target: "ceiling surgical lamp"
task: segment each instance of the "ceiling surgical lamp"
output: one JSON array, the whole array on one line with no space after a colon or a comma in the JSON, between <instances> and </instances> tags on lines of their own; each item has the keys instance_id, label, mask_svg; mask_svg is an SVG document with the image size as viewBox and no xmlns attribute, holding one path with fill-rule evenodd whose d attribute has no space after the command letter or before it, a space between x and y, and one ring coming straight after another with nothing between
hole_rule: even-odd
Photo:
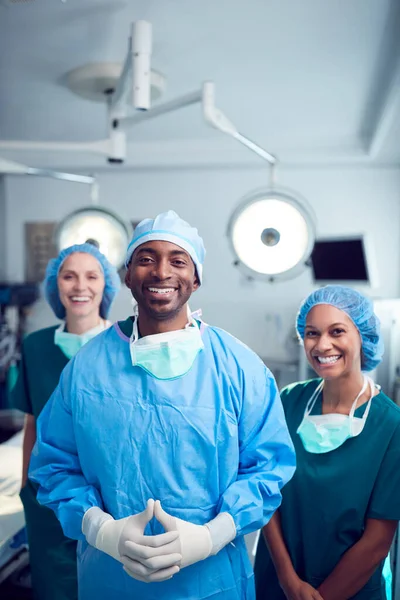
<instances>
[{"instance_id":1,"label":"ceiling surgical lamp","mask_svg":"<svg viewBox=\"0 0 400 600\"><path fill-rule=\"evenodd\" d=\"M118 270L123 266L127 247L131 238L131 230L117 215L106 209L95 206L90 206L75 211L63 219L58 226L55 232L55 241L58 251L75 244L81 244L87 242L94 244L108 259Z\"/></svg>"},{"instance_id":2,"label":"ceiling surgical lamp","mask_svg":"<svg viewBox=\"0 0 400 600\"><path fill-rule=\"evenodd\" d=\"M272 163L274 158L270 153L243 134L215 104L215 84L211 81L205 81L199 90L151 107L152 102L161 96L165 86L165 79L163 75L151 69L152 39L152 25L145 21L132 22L127 52L122 66L114 63L94 63L84 65L69 72L64 80L70 90L82 97L97 101L107 101L108 138L92 141L70 142L59 141L43 142L32 141L0 140L0 151L27 151L76 152L91 153L105 156L110 164L121 164L126 160L128 151L127 135L130 128L145 121L165 115L195 104L201 104L203 119L207 124L234 139L265 160Z\"/></svg>"},{"instance_id":3,"label":"ceiling surgical lamp","mask_svg":"<svg viewBox=\"0 0 400 600\"><path fill-rule=\"evenodd\" d=\"M232 250L236 258L234 264L251 279L259 278L272 282L278 280L290 279L296 277L306 266L315 242L315 219L311 210L300 196L291 191L280 188L271 187L265 190L256 191L246 196L232 215L228 227L228 234Z\"/></svg>"}]
</instances>

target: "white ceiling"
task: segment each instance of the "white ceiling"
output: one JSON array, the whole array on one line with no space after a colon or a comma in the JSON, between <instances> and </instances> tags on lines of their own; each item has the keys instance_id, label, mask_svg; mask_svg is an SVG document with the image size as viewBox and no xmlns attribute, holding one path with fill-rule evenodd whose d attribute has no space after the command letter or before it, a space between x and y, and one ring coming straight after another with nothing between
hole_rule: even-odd
<instances>
[{"instance_id":1,"label":"white ceiling","mask_svg":"<svg viewBox=\"0 0 400 600\"><path fill-rule=\"evenodd\" d=\"M400 162L400 2L395 0L246 0L93 0L0 0L0 140L86 141L106 137L106 111L104 106L74 96L63 84L65 73L87 62L124 60L131 21L144 18L153 24L153 67L167 77L167 88L161 102L198 89L204 80L215 80L218 105L243 133L289 162L332 160ZM201 154L208 160L239 161L249 155L204 124L198 105L133 127L130 131L130 163L140 164L169 153L177 162L198 159ZM52 154L29 156L37 163L58 165L78 162L71 156L56 157ZM26 153L2 153L9 158L27 158ZM103 158L86 160L88 164L103 164Z\"/></svg>"}]
</instances>

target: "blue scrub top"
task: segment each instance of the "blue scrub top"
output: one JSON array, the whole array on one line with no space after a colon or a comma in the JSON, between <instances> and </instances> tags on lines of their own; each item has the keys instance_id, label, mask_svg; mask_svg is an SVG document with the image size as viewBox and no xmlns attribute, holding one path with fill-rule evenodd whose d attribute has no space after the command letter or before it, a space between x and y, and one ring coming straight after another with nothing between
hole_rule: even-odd
<instances>
[{"instance_id":1,"label":"blue scrub top","mask_svg":"<svg viewBox=\"0 0 400 600\"><path fill-rule=\"evenodd\" d=\"M284 489L280 511L283 535L296 572L300 578L317 588L333 570L345 552L361 538L364 530L366 519L400 520L400 409L382 392L373 398L369 415L363 430L359 436L349 439L339 449L323 454L313 454L306 451L296 431L303 418L307 403L321 379L294 384L284 389L281 395L289 430L295 447L297 459L297 470L292 480ZM256 574L257 599L285 600L263 538L260 536L255 568ZM382 581L382 563L366 585L354 598L358 600L381 600L386 598ZM313 414L321 414L321 394L313 410ZM367 403L355 410L355 416L362 417Z\"/></svg>"},{"instance_id":2,"label":"blue scrub top","mask_svg":"<svg viewBox=\"0 0 400 600\"><path fill-rule=\"evenodd\" d=\"M136 597L142 600L254 600L254 581L243 535L258 529L267 522L281 502L281 489L294 473L295 457L274 378L264 364L250 349L221 329L201 325L204 349L200 351L188 373L174 380L158 380L131 362L129 343L132 319L116 325L87 343L65 369L58 387L38 420L38 441L32 456L30 475L40 486L38 499L56 512L66 535L81 540L78 559L79 600L131 600ZM205 524L221 512L230 512L237 529L237 538L216 555L183 569L171 579L162 583L146 584L132 579L124 572L120 563L87 544L81 530L83 514L92 506L98 506L117 519L141 512L149 498L159 499L169 514L199 525ZM154 519L146 529L147 533L162 533L162 526Z\"/></svg>"}]
</instances>

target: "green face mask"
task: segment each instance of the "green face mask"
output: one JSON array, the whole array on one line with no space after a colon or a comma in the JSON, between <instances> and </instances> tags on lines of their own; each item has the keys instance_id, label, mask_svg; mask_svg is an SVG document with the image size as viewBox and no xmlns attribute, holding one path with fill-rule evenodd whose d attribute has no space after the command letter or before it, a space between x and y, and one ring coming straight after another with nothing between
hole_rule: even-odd
<instances>
[{"instance_id":1,"label":"green face mask","mask_svg":"<svg viewBox=\"0 0 400 600\"><path fill-rule=\"evenodd\" d=\"M141 367L149 374L158 379L165 380L175 379L184 375L190 370L198 354L204 347L199 326L197 321L193 320L191 324L184 329L160 334L151 335L138 339L137 319L136 317L130 343L130 350L132 365Z\"/></svg>"},{"instance_id":2,"label":"green face mask","mask_svg":"<svg viewBox=\"0 0 400 600\"><path fill-rule=\"evenodd\" d=\"M54 342L62 351L69 360L74 357L83 345L84 345L94 337L103 331L107 326L106 322L102 321L99 325L83 334L74 334L64 331L65 325L63 324L55 331Z\"/></svg>"},{"instance_id":3,"label":"green face mask","mask_svg":"<svg viewBox=\"0 0 400 600\"><path fill-rule=\"evenodd\" d=\"M364 376L364 384L353 404L349 415L336 413L320 415L310 415L312 409L323 387L323 381L316 389L307 405L303 419L297 430L306 451L315 454L320 454L332 451L344 444L347 439L358 436L363 430L371 405L374 392L374 386L373 381L369 378ZM365 391L368 385L370 386L371 396L362 418L354 416L358 400Z\"/></svg>"}]
</instances>

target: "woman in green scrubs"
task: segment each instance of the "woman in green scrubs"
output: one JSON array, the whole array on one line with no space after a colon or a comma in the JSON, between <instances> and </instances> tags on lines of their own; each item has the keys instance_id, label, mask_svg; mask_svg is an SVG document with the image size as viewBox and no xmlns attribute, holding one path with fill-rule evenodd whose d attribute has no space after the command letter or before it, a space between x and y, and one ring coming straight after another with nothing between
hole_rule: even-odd
<instances>
[{"instance_id":1,"label":"woman in green scrubs","mask_svg":"<svg viewBox=\"0 0 400 600\"><path fill-rule=\"evenodd\" d=\"M283 489L281 507L264 528L258 544L255 567L257 600L382 600L387 598L382 572L400 517L400 409L365 375L380 363L383 353L378 321L370 301L354 290L341 286L327 286L312 293L301 306L297 319L297 331L304 344L307 359L318 375L318 379L293 384L282 391L281 395L289 430L296 449L297 470L293 478Z\"/></svg>"},{"instance_id":2,"label":"woman in green scrubs","mask_svg":"<svg viewBox=\"0 0 400 600\"><path fill-rule=\"evenodd\" d=\"M36 440L36 421L43 408L57 386L62 371L81 346L110 325L106 318L120 286L120 281L116 270L94 245L86 243L67 248L49 262L44 283L45 295L57 318L62 319L62 324L37 331L26 337L22 346L22 355L18 379L13 390L12 405L26 413L24 430L22 486L20 496L24 507L29 547L31 574L34 597L38 600L77 600L76 541L66 538L54 513L37 502L35 485L27 478L30 456Z\"/></svg>"}]
</instances>

